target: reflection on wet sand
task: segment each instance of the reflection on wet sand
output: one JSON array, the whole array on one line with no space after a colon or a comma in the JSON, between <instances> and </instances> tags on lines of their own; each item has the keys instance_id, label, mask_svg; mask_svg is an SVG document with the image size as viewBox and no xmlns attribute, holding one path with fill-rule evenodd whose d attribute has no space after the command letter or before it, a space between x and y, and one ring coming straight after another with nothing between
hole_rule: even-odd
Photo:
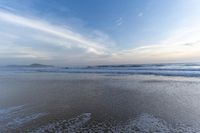
<instances>
[{"instance_id":1,"label":"reflection on wet sand","mask_svg":"<svg viewBox=\"0 0 200 133\"><path fill-rule=\"evenodd\" d=\"M0 80L1 85L0 92L0 122L1 128L0 132L9 131L16 131L43 132L47 131L54 132L104 132L108 131L113 132L162 132L166 133L170 132L195 132L200 131L199 127L200 113L200 105L199 101L200 95L200 83L198 78L169 77L142 75L120 75L116 76L112 75L109 76L100 74L83 74L39 73L16 73L14 74L1 75Z\"/></svg>"}]
</instances>

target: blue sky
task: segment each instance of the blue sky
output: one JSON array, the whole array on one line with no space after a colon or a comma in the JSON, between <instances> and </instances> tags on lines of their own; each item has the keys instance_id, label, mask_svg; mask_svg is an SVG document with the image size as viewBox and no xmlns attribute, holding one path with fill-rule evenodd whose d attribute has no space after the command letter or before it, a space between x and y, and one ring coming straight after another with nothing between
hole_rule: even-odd
<instances>
[{"instance_id":1,"label":"blue sky","mask_svg":"<svg viewBox=\"0 0 200 133\"><path fill-rule=\"evenodd\" d=\"M67 65L74 66L108 64L154 63L181 62L199 62L200 52L200 44L199 40L200 30L200 1L196 0L165 0L167 1L154 0L69 0L0 0L0 65L9 64L27 64L35 62L63 66Z\"/></svg>"}]
</instances>

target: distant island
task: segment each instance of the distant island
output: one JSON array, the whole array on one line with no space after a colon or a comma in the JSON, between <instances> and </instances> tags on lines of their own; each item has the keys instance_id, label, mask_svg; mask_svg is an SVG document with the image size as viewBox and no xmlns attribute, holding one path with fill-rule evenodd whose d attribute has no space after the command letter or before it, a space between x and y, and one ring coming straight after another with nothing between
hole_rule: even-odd
<instances>
[{"instance_id":1,"label":"distant island","mask_svg":"<svg viewBox=\"0 0 200 133\"><path fill-rule=\"evenodd\" d=\"M7 65L7 67L55 67L52 65L47 65L35 63L28 65Z\"/></svg>"}]
</instances>

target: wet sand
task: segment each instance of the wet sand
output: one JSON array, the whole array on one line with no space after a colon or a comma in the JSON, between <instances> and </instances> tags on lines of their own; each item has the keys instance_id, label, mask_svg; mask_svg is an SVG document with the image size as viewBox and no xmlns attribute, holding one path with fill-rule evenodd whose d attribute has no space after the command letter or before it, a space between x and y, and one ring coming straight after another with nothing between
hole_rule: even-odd
<instances>
[{"instance_id":1,"label":"wet sand","mask_svg":"<svg viewBox=\"0 0 200 133\"><path fill-rule=\"evenodd\" d=\"M144 75L125 75L113 74L115 75L98 74L48 73L5 73L0 75L0 126L0 132L12 131L13 132L23 132L27 131L31 132L44 132L48 130L52 132L58 131L69 132L112 132L183 132L195 132L200 131L199 126L200 128L200 79L196 78L175 77Z\"/></svg>"}]
</instances>

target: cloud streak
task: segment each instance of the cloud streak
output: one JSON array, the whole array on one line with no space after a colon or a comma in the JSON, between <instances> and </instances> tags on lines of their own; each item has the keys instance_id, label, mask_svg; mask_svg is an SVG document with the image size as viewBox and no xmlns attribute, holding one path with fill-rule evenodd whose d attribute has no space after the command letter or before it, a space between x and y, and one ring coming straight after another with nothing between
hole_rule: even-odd
<instances>
[{"instance_id":1,"label":"cloud streak","mask_svg":"<svg viewBox=\"0 0 200 133\"><path fill-rule=\"evenodd\" d=\"M186 62L198 62L200 57L199 52L200 54L200 41L197 37L196 39L193 39L193 41L189 41L190 39L187 41L174 41L168 42L164 41L163 43L152 45L138 47L127 50L123 50L115 53L113 53L113 60L116 60L121 63L159 63Z\"/></svg>"},{"instance_id":2,"label":"cloud streak","mask_svg":"<svg viewBox=\"0 0 200 133\"><path fill-rule=\"evenodd\" d=\"M63 62L62 65L68 64L66 62L73 64L84 64L88 65L105 64L136 63L151 63L174 62L182 62L199 61L200 55L200 38L199 40L200 32L200 25L191 25L174 29L170 35L165 39L163 39L160 43L156 44L141 46L134 48L114 50L108 46L111 44L115 44L109 37L108 35L98 31L93 30L88 35L84 35L69 28L62 26L56 25L46 21L29 17L25 17L20 15L17 15L11 12L5 11L0 10L0 59L4 58L4 60L14 58L22 59L45 60L49 61L50 63L57 64L57 61ZM115 21L119 27L122 23L124 19L120 18ZM137 15L142 17L142 13Z\"/></svg>"},{"instance_id":3,"label":"cloud streak","mask_svg":"<svg viewBox=\"0 0 200 133\"><path fill-rule=\"evenodd\" d=\"M160 63L181 62L200 62L200 38L199 40L200 32L200 24L199 26L200 19L195 20L197 21L192 21L185 24L179 26L171 30L168 34L168 36L163 39L155 44L146 44L142 46L137 47L128 49L120 50L116 52L112 53L112 59L113 63L118 63L116 64L125 63L129 63L127 64L134 63Z\"/></svg>"},{"instance_id":4,"label":"cloud streak","mask_svg":"<svg viewBox=\"0 0 200 133\"><path fill-rule=\"evenodd\" d=\"M121 16L120 18L118 18L115 22L117 26L121 26L123 24L123 20Z\"/></svg>"},{"instance_id":5,"label":"cloud streak","mask_svg":"<svg viewBox=\"0 0 200 133\"><path fill-rule=\"evenodd\" d=\"M20 16L7 12L0 11L0 21L2 21L15 24L15 25L19 25L21 26L30 28L44 32L60 38L65 39L65 41L70 41L74 42L74 46L75 45L78 47L83 48L95 54L100 55L105 54L107 51L105 47L97 42L94 42L84 37L83 36L68 29L53 25L44 21L27 18ZM67 45L66 47L68 47Z\"/></svg>"}]
</instances>

